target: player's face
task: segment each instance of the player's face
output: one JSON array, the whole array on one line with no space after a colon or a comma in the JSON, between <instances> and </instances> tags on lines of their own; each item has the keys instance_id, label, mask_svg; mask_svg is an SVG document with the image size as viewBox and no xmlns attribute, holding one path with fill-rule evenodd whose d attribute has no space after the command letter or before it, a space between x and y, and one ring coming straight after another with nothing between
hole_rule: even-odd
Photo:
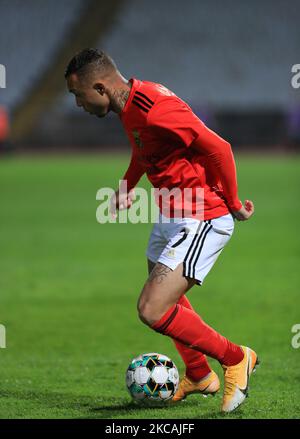
<instances>
[{"instance_id":1,"label":"player's face","mask_svg":"<svg viewBox=\"0 0 300 439\"><path fill-rule=\"evenodd\" d=\"M109 97L105 91L105 87L101 84L96 84L92 81L80 81L74 73L67 78L67 82L69 91L74 94L76 101L77 106L81 107L87 112L92 115L96 115L98 117L103 117L107 115L110 110L110 101Z\"/></svg>"}]
</instances>

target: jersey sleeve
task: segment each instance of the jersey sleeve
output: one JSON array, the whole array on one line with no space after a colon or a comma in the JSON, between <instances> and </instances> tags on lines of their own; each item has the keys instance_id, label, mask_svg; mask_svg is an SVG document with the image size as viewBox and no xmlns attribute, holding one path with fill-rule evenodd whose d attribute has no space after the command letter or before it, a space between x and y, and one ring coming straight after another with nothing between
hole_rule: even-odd
<instances>
[{"instance_id":1,"label":"jersey sleeve","mask_svg":"<svg viewBox=\"0 0 300 439\"><path fill-rule=\"evenodd\" d=\"M141 163L139 161L136 153L133 150L130 163L128 168L122 179L127 181L127 190L128 192L135 187L138 182L142 176L145 172L145 170Z\"/></svg>"},{"instance_id":2,"label":"jersey sleeve","mask_svg":"<svg viewBox=\"0 0 300 439\"><path fill-rule=\"evenodd\" d=\"M199 154L206 156L210 162L213 171L221 182L224 196L228 206L232 210L238 210L243 206L238 197L238 192L235 163L230 144L223 139L211 130L196 116L188 105L176 96L166 98L155 104L148 116L148 125L153 132L169 141L173 140L187 147L191 147L196 150Z\"/></svg>"},{"instance_id":3,"label":"jersey sleeve","mask_svg":"<svg viewBox=\"0 0 300 439\"><path fill-rule=\"evenodd\" d=\"M197 137L198 137L203 124L199 118L195 115L187 104L175 96L170 96L156 103L149 114L147 124L151 131L161 137L178 142L187 147L189 147Z\"/></svg>"},{"instance_id":4,"label":"jersey sleeve","mask_svg":"<svg viewBox=\"0 0 300 439\"><path fill-rule=\"evenodd\" d=\"M236 170L235 162L230 143L226 141L213 131L208 128L204 123L202 129L197 139L193 143L191 147L208 158L211 164L213 172L217 175L221 182L225 199L228 206L231 210L237 211L241 209L242 204L238 197L238 190Z\"/></svg>"}]
</instances>

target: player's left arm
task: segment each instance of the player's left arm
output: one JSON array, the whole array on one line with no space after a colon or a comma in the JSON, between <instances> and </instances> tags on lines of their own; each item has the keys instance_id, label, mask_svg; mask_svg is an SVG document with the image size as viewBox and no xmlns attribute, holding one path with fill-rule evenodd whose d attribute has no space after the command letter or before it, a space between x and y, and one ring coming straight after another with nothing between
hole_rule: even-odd
<instances>
[{"instance_id":1,"label":"player's left arm","mask_svg":"<svg viewBox=\"0 0 300 439\"><path fill-rule=\"evenodd\" d=\"M230 143L226 141L204 124L202 124L197 139L193 141L190 147L193 148L203 155L207 156L211 163L222 184L223 192L226 202L233 215L239 220L242 221L249 219L254 213L254 203L250 200L245 200L244 206L238 197L238 188L235 162Z\"/></svg>"},{"instance_id":2,"label":"player's left arm","mask_svg":"<svg viewBox=\"0 0 300 439\"><path fill-rule=\"evenodd\" d=\"M236 218L241 221L246 220L252 216L254 212L254 206L252 201L246 199L244 206L239 199L238 194L236 170L233 154L231 149L231 145L206 126L192 111L188 105L175 96L169 96L160 100L149 113L148 118L148 126L161 137L165 137L169 141L173 139L189 148L193 148L198 151L201 155L206 155L209 159L211 163L211 167L217 175L222 184L223 192L228 207Z\"/></svg>"}]
</instances>

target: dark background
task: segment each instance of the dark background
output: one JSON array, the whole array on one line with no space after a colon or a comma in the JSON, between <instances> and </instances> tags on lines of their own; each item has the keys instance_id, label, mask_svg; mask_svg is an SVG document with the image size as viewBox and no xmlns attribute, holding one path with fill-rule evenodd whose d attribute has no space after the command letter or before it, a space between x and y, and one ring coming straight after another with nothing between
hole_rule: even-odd
<instances>
[{"instance_id":1,"label":"dark background","mask_svg":"<svg viewBox=\"0 0 300 439\"><path fill-rule=\"evenodd\" d=\"M234 0L190 0L184 3L180 1L113 0L106 2L95 0L63 0L59 1L17 0L0 0L0 63L6 66L7 89L0 89L0 103L8 113L10 121L10 145L18 150L50 148L62 150L123 148L127 142L117 117L110 115L105 122L89 117L76 108L74 100L65 90L64 69L74 53L85 47L96 47L107 51L114 59L123 75L162 83L188 102L200 118L231 142L235 148L298 151L300 140L300 89L294 89L291 84L293 65L299 62L300 27L299 22L300 2L296 0L254 0L250 2Z\"/></svg>"}]
</instances>

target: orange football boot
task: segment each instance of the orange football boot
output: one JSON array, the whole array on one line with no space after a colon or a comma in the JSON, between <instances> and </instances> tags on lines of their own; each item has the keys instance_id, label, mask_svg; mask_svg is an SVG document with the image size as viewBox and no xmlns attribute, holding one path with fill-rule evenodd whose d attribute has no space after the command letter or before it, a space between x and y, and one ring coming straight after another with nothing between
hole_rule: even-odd
<instances>
[{"instance_id":1,"label":"orange football boot","mask_svg":"<svg viewBox=\"0 0 300 439\"><path fill-rule=\"evenodd\" d=\"M176 402L180 401L184 399L191 394L200 393L205 396L212 395L214 396L220 389L220 384L219 379L217 375L213 370L208 375L199 381L198 382L194 382L185 375L179 384L179 388L172 399L172 402Z\"/></svg>"},{"instance_id":2,"label":"orange football boot","mask_svg":"<svg viewBox=\"0 0 300 439\"><path fill-rule=\"evenodd\" d=\"M244 353L244 357L242 361L236 365L230 366L222 365L224 372L224 391L222 408L222 412L230 412L234 410L242 404L248 395L248 389L249 379L252 372L255 372L256 367L259 363L257 355L254 351L247 347L241 346Z\"/></svg>"}]
</instances>

